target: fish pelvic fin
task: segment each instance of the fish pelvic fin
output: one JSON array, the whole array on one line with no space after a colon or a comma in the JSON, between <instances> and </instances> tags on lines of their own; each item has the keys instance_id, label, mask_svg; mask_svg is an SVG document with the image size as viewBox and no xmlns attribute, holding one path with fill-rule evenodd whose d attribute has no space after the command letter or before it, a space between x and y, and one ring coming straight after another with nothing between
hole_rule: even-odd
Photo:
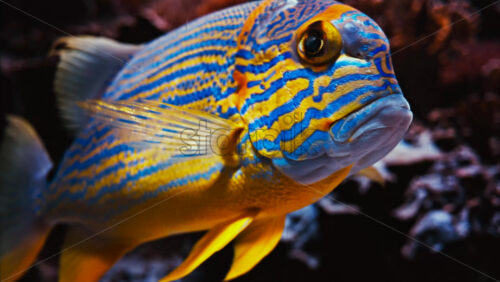
<instances>
[{"instance_id":1,"label":"fish pelvic fin","mask_svg":"<svg viewBox=\"0 0 500 282\"><path fill-rule=\"evenodd\" d=\"M234 256L231 268L225 278L224 281L232 280L248 272L275 248L281 237L285 223L286 215L283 216L260 219L253 222L242 232L237 236L234 242Z\"/></svg>"},{"instance_id":2,"label":"fish pelvic fin","mask_svg":"<svg viewBox=\"0 0 500 282\"><path fill-rule=\"evenodd\" d=\"M256 212L251 211L242 216L229 222L220 224L211 229L197 242L184 262L160 281L165 282L177 280L189 274L202 263L215 253L220 250L228 244L250 224L256 216Z\"/></svg>"},{"instance_id":3,"label":"fish pelvic fin","mask_svg":"<svg viewBox=\"0 0 500 282\"><path fill-rule=\"evenodd\" d=\"M14 281L20 278L31 266L43 245L52 227L47 224L40 213L40 204L42 191L46 186L46 176L52 167L52 163L41 141L34 130L24 118L13 116L7 116L7 126L4 133L3 139L0 143L0 281Z\"/></svg>"},{"instance_id":4,"label":"fish pelvic fin","mask_svg":"<svg viewBox=\"0 0 500 282\"><path fill-rule=\"evenodd\" d=\"M374 182L377 183L382 186L385 186L386 182L386 178L384 176L381 171L380 171L374 166L369 166L357 172L355 175L365 177Z\"/></svg>"},{"instance_id":5,"label":"fish pelvic fin","mask_svg":"<svg viewBox=\"0 0 500 282\"><path fill-rule=\"evenodd\" d=\"M82 228L76 227L72 227L68 232L64 243L60 259L59 276L59 282L76 282L99 281L102 276L111 268L113 264L117 261L127 252L136 245L129 242L125 242L93 234Z\"/></svg>"},{"instance_id":6,"label":"fish pelvic fin","mask_svg":"<svg viewBox=\"0 0 500 282\"><path fill-rule=\"evenodd\" d=\"M242 124L219 117L213 114L197 110L183 108L168 104L151 101L132 102L128 101L117 101L89 100L79 104L93 117L100 120L107 125L114 128L121 140L125 140L130 145L139 149L156 149L177 159L183 159L191 157L215 157L220 158L222 162L229 166L236 166L239 162L236 148L239 137L244 128Z\"/></svg>"},{"instance_id":7,"label":"fish pelvic fin","mask_svg":"<svg viewBox=\"0 0 500 282\"><path fill-rule=\"evenodd\" d=\"M59 61L55 75L54 88L57 98L59 110L62 118L67 129L75 133L86 124L87 118L83 110L77 106L77 102L86 100L98 98L104 91L114 77L123 66L142 46L138 45L126 44L120 43L113 40L101 37L83 36L62 37L55 42L49 55L59 57Z\"/></svg>"}]
</instances>

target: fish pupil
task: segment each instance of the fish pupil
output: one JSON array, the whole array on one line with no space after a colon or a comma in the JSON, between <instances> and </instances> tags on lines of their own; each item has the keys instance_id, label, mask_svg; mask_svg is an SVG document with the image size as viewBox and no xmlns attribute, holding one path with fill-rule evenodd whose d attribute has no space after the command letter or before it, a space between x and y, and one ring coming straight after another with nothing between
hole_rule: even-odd
<instances>
[{"instance_id":1,"label":"fish pupil","mask_svg":"<svg viewBox=\"0 0 500 282\"><path fill-rule=\"evenodd\" d=\"M324 43L323 36L319 32L315 31L310 31L303 43L304 45L304 50L307 56L313 57L316 56L320 56L322 52Z\"/></svg>"}]
</instances>

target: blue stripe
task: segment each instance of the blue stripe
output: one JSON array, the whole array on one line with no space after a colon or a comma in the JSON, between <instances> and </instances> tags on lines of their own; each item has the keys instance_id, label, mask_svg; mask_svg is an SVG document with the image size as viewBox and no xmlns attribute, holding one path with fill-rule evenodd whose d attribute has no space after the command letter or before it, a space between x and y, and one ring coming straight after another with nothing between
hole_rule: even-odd
<instances>
[{"instance_id":1,"label":"blue stripe","mask_svg":"<svg viewBox=\"0 0 500 282\"><path fill-rule=\"evenodd\" d=\"M228 97L232 94L236 92L237 88L235 87L228 87L226 90L226 91L219 93L218 92L214 94L215 100L215 101L219 101Z\"/></svg>"},{"instance_id":2,"label":"blue stripe","mask_svg":"<svg viewBox=\"0 0 500 282\"><path fill-rule=\"evenodd\" d=\"M185 95L179 96L171 96L161 102L179 106L195 102L206 98L214 95L221 92L221 89L218 87L210 87L212 88L207 88L200 91L196 91ZM163 94L162 92L159 92L143 98L149 100L157 101ZM122 99L122 97L119 98Z\"/></svg>"},{"instance_id":3,"label":"blue stripe","mask_svg":"<svg viewBox=\"0 0 500 282\"><path fill-rule=\"evenodd\" d=\"M364 39L371 39L375 41L379 41L379 40L385 43L386 42L387 42L385 37L384 37L380 34L376 33L368 32L361 31L360 37Z\"/></svg>"},{"instance_id":4,"label":"blue stripe","mask_svg":"<svg viewBox=\"0 0 500 282\"><path fill-rule=\"evenodd\" d=\"M78 136L79 136L74 142L74 144L68 152L66 153L65 158L72 158L79 154L83 148L88 151L92 151L102 143L97 143L96 141L102 142L104 136L110 132L110 127L105 126L97 130L96 130L101 124L91 121L89 121L90 126L87 126L84 131L81 132Z\"/></svg>"},{"instance_id":5,"label":"blue stripe","mask_svg":"<svg viewBox=\"0 0 500 282\"><path fill-rule=\"evenodd\" d=\"M213 71L222 72L226 71L229 66L232 65L232 62L227 62L221 66L217 62L211 63L202 62L198 64L182 69L177 70L150 83L141 85L131 91L125 93L118 97L118 100L126 100L131 98L136 95L153 89L167 83L172 80L187 75L196 73L200 71Z\"/></svg>"},{"instance_id":6,"label":"blue stripe","mask_svg":"<svg viewBox=\"0 0 500 282\"><path fill-rule=\"evenodd\" d=\"M391 71L392 71L392 67L391 62L390 54L386 54L386 58L385 62L386 64L386 68Z\"/></svg>"},{"instance_id":7,"label":"blue stripe","mask_svg":"<svg viewBox=\"0 0 500 282\"><path fill-rule=\"evenodd\" d=\"M383 70L382 63L382 58L378 57L373 60L375 65L376 65L377 69L382 77L385 77L396 78L395 74L391 72L392 73L388 73Z\"/></svg>"},{"instance_id":8,"label":"blue stripe","mask_svg":"<svg viewBox=\"0 0 500 282\"><path fill-rule=\"evenodd\" d=\"M296 20L294 19L290 19L272 32L271 37L273 37L279 35L279 33L277 32L281 31L281 34L292 31L294 31L298 28L297 27L296 25L292 25ZM291 26L289 26L290 24ZM285 29L286 27L287 29ZM288 28L287 27L288 25Z\"/></svg>"},{"instance_id":9,"label":"blue stripe","mask_svg":"<svg viewBox=\"0 0 500 282\"><path fill-rule=\"evenodd\" d=\"M269 30L269 31L274 29L276 25L280 24L285 17L283 10L282 12L280 12L277 19L276 19L268 25L267 25L266 29ZM272 36L275 34L273 33L270 35Z\"/></svg>"},{"instance_id":10,"label":"blue stripe","mask_svg":"<svg viewBox=\"0 0 500 282\"><path fill-rule=\"evenodd\" d=\"M242 58L248 60L253 59L255 54L250 51L243 49L241 49L237 51L236 56L237 57Z\"/></svg>"},{"instance_id":11,"label":"blue stripe","mask_svg":"<svg viewBox=\"0 0 500 282\"><path fill-rule=\"evenodd\" d=\"M331 68L322 72L315 72L309 69L305 68L292 71L285 71L282 77L271 83L271 87L275 83L282 83L284 86L285 82L283 81L290 81L299 78L305 78L311 81L315 78L323 75L327 75L332 76L335 71L340 68L347 66L355 66L361 68L369 66L370 64L369 62L365 62L357 61L345 60L347 61L338 62ZM266 96L262 96L262 94L252 94L244 103L240 111L242 115L246 113L250 106L255 102L261 102L267 100L271 95ZM314 98L317 103L322 100L323 93L321 93L322 88L320 91L320 96ZM336 88L337 85L336 80L334 80L330 86ZM327 90L325 91L333 92L333 90Z\"/></svg>"},{"instance_id":12,"label":"blue stripe","mask_svg":"<svg viewBox=\"0 0 500 282\"><path fill-rule=\"evenodd\" d=\"M391 84L387 83L379 87L368 85L370 86L364 86L356 89L331 102L324 110L319 110L315 108L308 108L305 114L303 120L294 124L290 129L280 131L277 137L274 141L260 140L254 143L255 148L258 150L265 148L275 148L272 146L279 146L279 141L289 141L295 139L298 135L303 133L309 127L311 119L319 119L331 116L335 112L344 106L356 100L360 96L368 92L374 92L375 94L387 88Z\"/></svg>"},{"instance_id":13,"label":"blue stripe","mask_svg":"<svg viewBox=\"0 0 500 282\"><path fill-rule=\"evenodd\" d=\"M291 41L293 35L291 34L288 35L281 38L279 38L267 41L261 44L254 46L257 52L260 51L268 50L270 47L274 46L278 46L282 44L287 43Z\"/></svg>"},{"instance_id":14,"label":"blue stripe","mask_svg":"<svg viewBox=\"0 0 500 282\"><path fill-rule=\"evenodd\" d=\"M287 51L274 57L274 58L269 61L265 62L261 64L250 64L243 66L238 65L236 66L237 70L243 73L245 72L249 72L257 75L266 72L280 62L290 58L292 57L291 53Z\"/></svg>"},{"instance_id":15,"label":"blue stripe","mask_svg":"<svg viewBox=\"0 0 500 282\"><path fill-rule=\"evenodd\" d=\"M366 15L365 17L369 18L364 21L363 20L363 24L366 26L368 26L372 27L378 31L382 31L380 27L376 25L374 21L368 17Z\"/></svg>"},{"instance_id":16,"label":"blue stripe","mask_svg":"<svg viewBox=\"0 0 500 282\"><path fill-rule=\"evenodd\" d=\"M82 171L86 169L95 164L98 164L105 159L115 156L123 152L125 153L127 152L132 153L136 151L137 149L124 144L120 144L112 147L101 150L98 154L94 155L83 162L77 161L68 167L64 169L65 175L69 174L75 170ZM86 154L91 151L85 151Z\"/></svg>"},{"instance_id":17,"label":"blue stripe","mask_svg":"<svg viewBox=\"0 0 500 282\"><path fill-rule=\"evenodd\" d=\"M376 74L372 75L360 74L349 74L334 80L331 84L325 87L320 87L319 90L319 95L314 98L315 102L318 102L323 100L323 96L326 95L334 93L337 89L338 86L348 83L356 81L364 80L373 81L380 79L380 75Z\"/></svg>"},{"instance_id":18,"label":"blue stripe","mask_svg":"<svg viewBox=\"0 0 500 282\"><path fill-rule=\"evenodd\" d=\"M135 174L131 175L129 170L125 177L118 183L103 187L93 196L85 200L90 204L96 204L101 198L107 194L117 192L121 190L126 187L129 182L132 186L138 181L144 178L146 178L158 172L166 169L172 166L174 162L170 159L165 162L157 163L151 166L146 167L140 170ZM92 187L97 181L94 180L88 183L87 187ZM135 163L139 163L139 161L135 161ZM131 164L132 166L135 164Z\"/></svg>"},{"instance_id":19,"label":"blue stripe","mask_svg":"<svg viewBox=\"0 0 500 282\"><path fill-rule=\"evenodd\" d=\"M240 114L244 115L251 105L267 100L270 96L285 85L283 78L281 78L272 82L269 88L264 91L263 93L257 94L253 94L245 100L243 105L240 110Z\"/></svg>"},{"instance_id":20,"label":"blue stripe","mask_svg":"<svg viewBox=\"0 0 500 282\"><path fill-rule=\"evenodd\" d=\"M284 154L288 157L292 157L292 156L296 157L291 159L295 159L307 153L309 155L316 155L309 151L312 149L316 150L321 148L313 147L313 145L319 146L317 145L322 145L324 146L329 144L328 142L330 139L329 133L324 131L315 130L313 134L312 134L301 144L291 153L284 152ZM322 148L325 149L327 148Z\"/></svg>"},{"instance_id":21,"label":"blue stripe","mask_svg":"<svg viewBox=\"0 0 500 282\"><path fill-rule=\"evenodd\" d=\"M374 92L373 98L377 97L377 93L386 89L389 85L385 84L379 87L368 85L370 86L364 86L356 89L331 102L324 110L319 110L315 108L308 108L304 116L304 119L299 122L294 124L291 129L287 130L282 130L277 138L278 140L287 141L293 140L297 135L301 134L304 130L309 128L310 122L313 119L319 119L328 117L339 110L343 107L355 101L358 97L362 95L370 92Z\"/></svg>"},{"instance_id":22,"label":"blue stripe","mask_svg":"<svg viewBox=\"0 0 500 282\"><path fill-rule=\"evenodd\" d=\"M276 141L271 141L267 139L260 139L255 142L253 142L253 145L256 149L258 151L264 150L264 149L270 152L274 151L278 151L280 148L280 140L276 139L274 140Z\"/></svg>"},{"instance_id":23,"label":"blue stripe","mask_svg":"<svg viewBox=\"0 0 500 282\"><path fill-rule=\"evenodd\" d=\"M377 55L378 53L385 52L383 53L387 52L387 46L384 44L370 51L371 57L373 57Z\"/></svg>"},{"instance_id":24,"label":"blue stripe","mask_svg":"<svg viewBox=\"0 0 500 282\"><path fill-rule=\"evenodd\" d=\"M259 85L263 82L261 80L257 80L255 81L249 81L247 84L247 88L251 88L255 86Z\"/></svg>"},{"instance_id":25,"label":"blue stripe","mask_svg":"<svg viewBox=\"0 0 500 282\"><path fill-rule=\"evenodd\" d=\"M306 98L310 96L314 93L314 90L311 82L308 88L300 91L290 100L286 103L278 107L272 111L267 116L263 116L251 123L259 125L260 128L265 127L271 127L280 117L290 113L297 108L297 104L298 105ZM314 97L314 101L318 103L322 100L322 95L329 94L335 92L338 86L349 82L368 79L371 80L376 80L380 78L378 75L369 76L357 74L351 74L339 78L333 81L329 86L325 87L321 87L319 90L320 95ZM252 132L252 129L249 130Z\"/></svg>"},{"instance_id":26,"label":"blue stripe","mask_svg":"<svg viewBox=\"0 0 500 282\"><path fill-rule=\"evenodd\" d=\"M165 184L160 186L155 190L144 193L142 197L132 201L128 203L121 203L122 199L118 199L112 198L101 204L104 205L115 206L117 201L119 205L120 204L118 209L110 212L105 216L108 218L118 214L120 214L139 204L143 203L147 200L157 198L160 194L168 191L174 188L179 187L186 186L191 183L196 182L202 180L209 180L213 174L221 171L223 167L223 164L217 163L208 170L202 173L198 173L173 180ZM187 186L186 189L190 189Z\"/></svg>"},{"instance_id":27,"label":"blue stripe","mask_svg":"<svg viewBox=\"0 0 500 282\"><path fill-rule=\"evenodd\" d=\"M217 113L219 117L227 119L231 118L233 115L238 113L238 111L236 107L228 107L226 112L223 112L221 106L218 106L216 110Z\"/></svg>"},{"instance_id":28,"label":"blue stripe","mask_svg":"<svg viewBox=\"0 0 500 282\"><path fill-rule=\"evenodd\" d=\"M163 71L188 60L195 58L206 56L224 56L227 52L226 50L212 49L200 49L206 47L227 47L229 46L234 47L234 41L230 40L213 39L199 42L195 44L189 46L175 53L170 53L167 57L159 58L145 67L141 67L140 69L135 69L133 73L123 73L119 80L128 79L137 76L152 69L155 71L147 75L151 77ZM181 55L189 51L199 49L201 51L184 56ZM180 57L174 61L162 66L166 61L176 57ZM134 68L137 63L133 62L127 66L127 69ZM129 85L129 83L125 85Z\"/></svg>"}]
</instances>

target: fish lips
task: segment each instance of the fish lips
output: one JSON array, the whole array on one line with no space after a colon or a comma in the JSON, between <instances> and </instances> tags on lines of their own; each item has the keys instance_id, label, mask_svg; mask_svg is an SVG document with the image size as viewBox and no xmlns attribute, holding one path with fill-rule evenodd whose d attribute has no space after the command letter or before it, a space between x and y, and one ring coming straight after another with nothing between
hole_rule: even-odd
<instances>
[{"instance_id":1,"label":"fish lips","mask_svg":"<svg viewBox=\"0 0 500 282\"><path fill-rule=\"evenodd\" d=\"M350 173L353 174L362 169L370 166L390 152L399 142L403 137L412 120L412 114L409 104L402 94L396 93L381 98L374 101L370 104L338 121L330 127L330 134L332 142L327 150L326 154L333 159L342 159L354 165Z\"/></svg>"},{"instance_id":2,"label":"fish lips","mask_svg":"<svg viewBox=\"0 0 500 282\"><path fill-rule=\"evenodd\" d=\"M384 130L389 131L397 131L406 130L411 122L412 118L412 113L409 104L402 94L398 93L380 98L365 106L359 110L337 121L331 126L329 131L332 141L337 144L352 143L359 142L360 139L374 131ZM336 154L332 150L330 154Z\"/></svg>"},{"instance_id":3,"label":"fish lips","mask_svg":"<svg viewBox=\"0 0 500 282\"><path fill-rule=\"evenodd\" d=\"M330 140L321 146L320 153L314 158L303 160L293 160L287 157L273 160L274 165L287 176L302 184L311 184L318 181L347 166L353 165L350 174L351 175L381 159L397 145L404 135L412 120L412 113L408 103L401 93L396 93L385 96L374 101L360 109L337 121L329 128Z\"/></svg>"}]
</instances>

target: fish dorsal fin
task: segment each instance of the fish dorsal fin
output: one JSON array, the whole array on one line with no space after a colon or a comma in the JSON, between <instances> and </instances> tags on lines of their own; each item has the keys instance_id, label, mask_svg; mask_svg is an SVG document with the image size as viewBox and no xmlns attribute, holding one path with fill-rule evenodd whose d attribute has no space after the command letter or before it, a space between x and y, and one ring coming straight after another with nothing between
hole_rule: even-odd
<instances>
[{"instance_id":1,"label":"fish dorsal fin","mask_svg":"<svg viewBox=\"0 0 500 282\"><path fill-rule=\"evenodd\" d=\"M79 104L88 111L91 116L116 129L119 137L138 149L157 149L174 157L186 157L217 156L223 158L226 164L234 164L239 161L236 152L236 145L243 126L230 120L202 111L182 108L172 105L148 101L139 102L90 100Z\"/></svg>"},{"instance_id":2,"label":"fish dorsal fin","mask_svg":"<svg viewBox=\"0 0 500 282\"><path fill-rule=\"evenodd\" d=\"M244 274L250 270L276 247L281 237L284 228L286 215L276 217L257 220L253 222L242 232L237 236L234 242L234 256L231 268L225 278L225 281L233 279Z\"/></svg>"},{"instance_id":3,"label":"fish dorsal fin","mask_svg":"<svg viewBox=\"0 0 500 282\"><path fill-rule=\"evenodd\" d=\"M54 88L57 97L59 110L65 125L71 131L76 132L86 123L87 119L82 109L77 106L77 102L96 98L100 96L114 77L123 66L137 51L141 49L141 46L129 44L123 44L106 38L86 36L80 36L78 37L65 37L56 41L49 55L59 56L59 61L55 75Z\"/></svg>"},{"instance_id":4,"label":"fish dorsal fin","mask_svg":"<svg viewBox=\"0 0 500 282\"><path fill-rule=\"evenodd\" d=\"M248 212L247 214L235 220L226 223L220 224L211 229L197 242L184 262L160 281L165 282L177 280L187 275L212 255L223 248L230 242L251 223L257 212Z\"/></svg>"}]
</instances>

